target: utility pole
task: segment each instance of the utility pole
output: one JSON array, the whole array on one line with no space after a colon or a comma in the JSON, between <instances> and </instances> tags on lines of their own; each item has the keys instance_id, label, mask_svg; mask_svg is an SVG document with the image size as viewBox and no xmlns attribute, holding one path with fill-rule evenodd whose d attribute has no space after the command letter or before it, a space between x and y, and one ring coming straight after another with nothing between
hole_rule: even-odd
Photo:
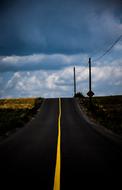
<instances>
[{"instance_id":1,"label":"utility pole","mask_svg":"<svg viewBox=\"0 0 122 190\"><path fill-rule=\"evenodd\" d=\"M74 70L74 97L76 93L76 79L75 70L75 66L73 70Z\"/></svg>"},{"instance_id":2,"label":"utility pole","mask_svg":"<svg viewBox=\"0 0 122 190\"><path fill-rule=\"evenodd\" d=\"M89 90L91 93L91 58L89 58Z\"/></svg>"},{"instance_id":3,"label":"utility pole","mask_svg":"<svg viewBox=\"0 0 122 190\"><path fill-rule=\"evenodd\" d=\"M91 58L89 58L89 92L87 94L89 97L90 106L92 103L92 97L94 94L94 93L91 88Z\"/></svg>"},{"instance_id":4,"label":"utility pole","mask_svg":"<svg viewBox=\"0 0 122 190\"><path fill-rule=\"evenodd\" d=\"M91 58L89 58L89 92L91 92ZM89 96L90 102L91 103L92 96L91 95Z\"/></svg>"}]
</instances>

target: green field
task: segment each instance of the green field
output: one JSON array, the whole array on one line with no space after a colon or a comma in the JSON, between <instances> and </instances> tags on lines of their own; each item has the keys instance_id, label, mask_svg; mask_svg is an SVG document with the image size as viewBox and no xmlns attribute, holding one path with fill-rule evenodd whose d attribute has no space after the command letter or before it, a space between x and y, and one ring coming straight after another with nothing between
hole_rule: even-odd
<instances>
[{"instance_id":1,"label":"green field","mask_svg":"<svg viewBox=\"0 0 122 190\"><path fill-rule=\"evenodd\" d=\"M122 96L106 96L102 97L93 97L92 100L92 105L90 108L89 103L89 99L84 97L85 98L79 98L79 102L81 106L85 108L87 114L94 119L99 123L106 127L107 128L111 130L115 133L122 135Z\"/></svg>"},{"instance_id":2,"label":"green field","mask_svg":"<svg viewBox=\"0 0 122 190\"><path fill-rule=\"evenodd\" d=\"M19 98L15 99L0 99L0 136L3 138L7 137L9 135L14 132L19 128L23 127L33 116L37 111L37 110L40 106L42 102L42 99L40 98Z\"/></svg>"}]
</instances>

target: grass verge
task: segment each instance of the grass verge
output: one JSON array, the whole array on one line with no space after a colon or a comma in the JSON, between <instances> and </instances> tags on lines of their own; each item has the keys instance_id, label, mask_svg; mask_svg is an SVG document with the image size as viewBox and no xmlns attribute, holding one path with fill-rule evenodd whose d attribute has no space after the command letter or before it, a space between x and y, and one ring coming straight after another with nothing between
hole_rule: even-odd
<instances>
[{"instance_id":1,"label":"grass verge","mask_svg":"<svg viewBox=\"0 0 122 190\"><path fill-rule=\"evenodd\" d=\"M122 96L104 96L102 97L94 97L92 98L92 102L91 106L89 103L89 99L86 97L77 98L79 104L81 108L89 117L90 118L99 124L103 125L103 126L117 134L122 135Z\"/></svg>"},{"instance_id":2,"label":"grass verge","mask_svg":"<svg viewBox=\"0 0 122 190\"><path fill-rule=\"evenodd\" d=\"M2 140L8 136L12 133L16 131L17 129L22 127L34 116L41 105L42 101L42 98L18 98L16 99L0 99L0 140Z\"/></svg>"}]
</instances>

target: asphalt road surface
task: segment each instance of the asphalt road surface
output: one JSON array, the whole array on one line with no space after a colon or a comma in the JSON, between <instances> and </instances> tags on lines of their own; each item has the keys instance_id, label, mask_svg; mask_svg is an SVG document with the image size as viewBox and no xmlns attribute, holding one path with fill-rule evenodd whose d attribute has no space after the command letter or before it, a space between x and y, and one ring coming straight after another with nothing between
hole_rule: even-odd
<instances>
[{"instance_id":1,"label":"asphalt road surface","mask_svg":"<svg viewBox=\"0 0 122 190\"><path fill-rule=\"evenodd\" d=\"M77 108L77 106L74 99L70 98L61 99L61 119L60 123L61 133L61 142L60 146L61 150L60 157L61 157L60 176L60 190L81 189L86 189L87 187L100 189L101 188L113 187L114 189L118 189L118 186L122 184L122 154L121 147L116 144L112 140L105 137L92 128L90 124L86 121ZM7 186L18 189L21 185L24 189L26 184L29 190L29 187L36 189L49 190L53 190L54 186L55 167L56 163L58 130L59 103L58 99L46 99L40 108L35 118L24 127L5 141L0 144L0 189L5 189Z\"/></svg>"}]
</instances>

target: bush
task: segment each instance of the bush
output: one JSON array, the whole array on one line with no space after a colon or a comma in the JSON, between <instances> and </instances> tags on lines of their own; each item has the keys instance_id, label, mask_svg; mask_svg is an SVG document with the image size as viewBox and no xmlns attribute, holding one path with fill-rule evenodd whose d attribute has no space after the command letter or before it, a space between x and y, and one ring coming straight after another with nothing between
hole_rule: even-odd
<instances>
[{"instance_id":1,"label":"bush","mask_svg":"<svg viewBox=\"0 0 122 190\"><path fill-rule=\"evenodd\" d=\"M84 98L84 96L81 92L77 92L74 96L74 97L83 98Z\"/></svg>"}]
</instances>

